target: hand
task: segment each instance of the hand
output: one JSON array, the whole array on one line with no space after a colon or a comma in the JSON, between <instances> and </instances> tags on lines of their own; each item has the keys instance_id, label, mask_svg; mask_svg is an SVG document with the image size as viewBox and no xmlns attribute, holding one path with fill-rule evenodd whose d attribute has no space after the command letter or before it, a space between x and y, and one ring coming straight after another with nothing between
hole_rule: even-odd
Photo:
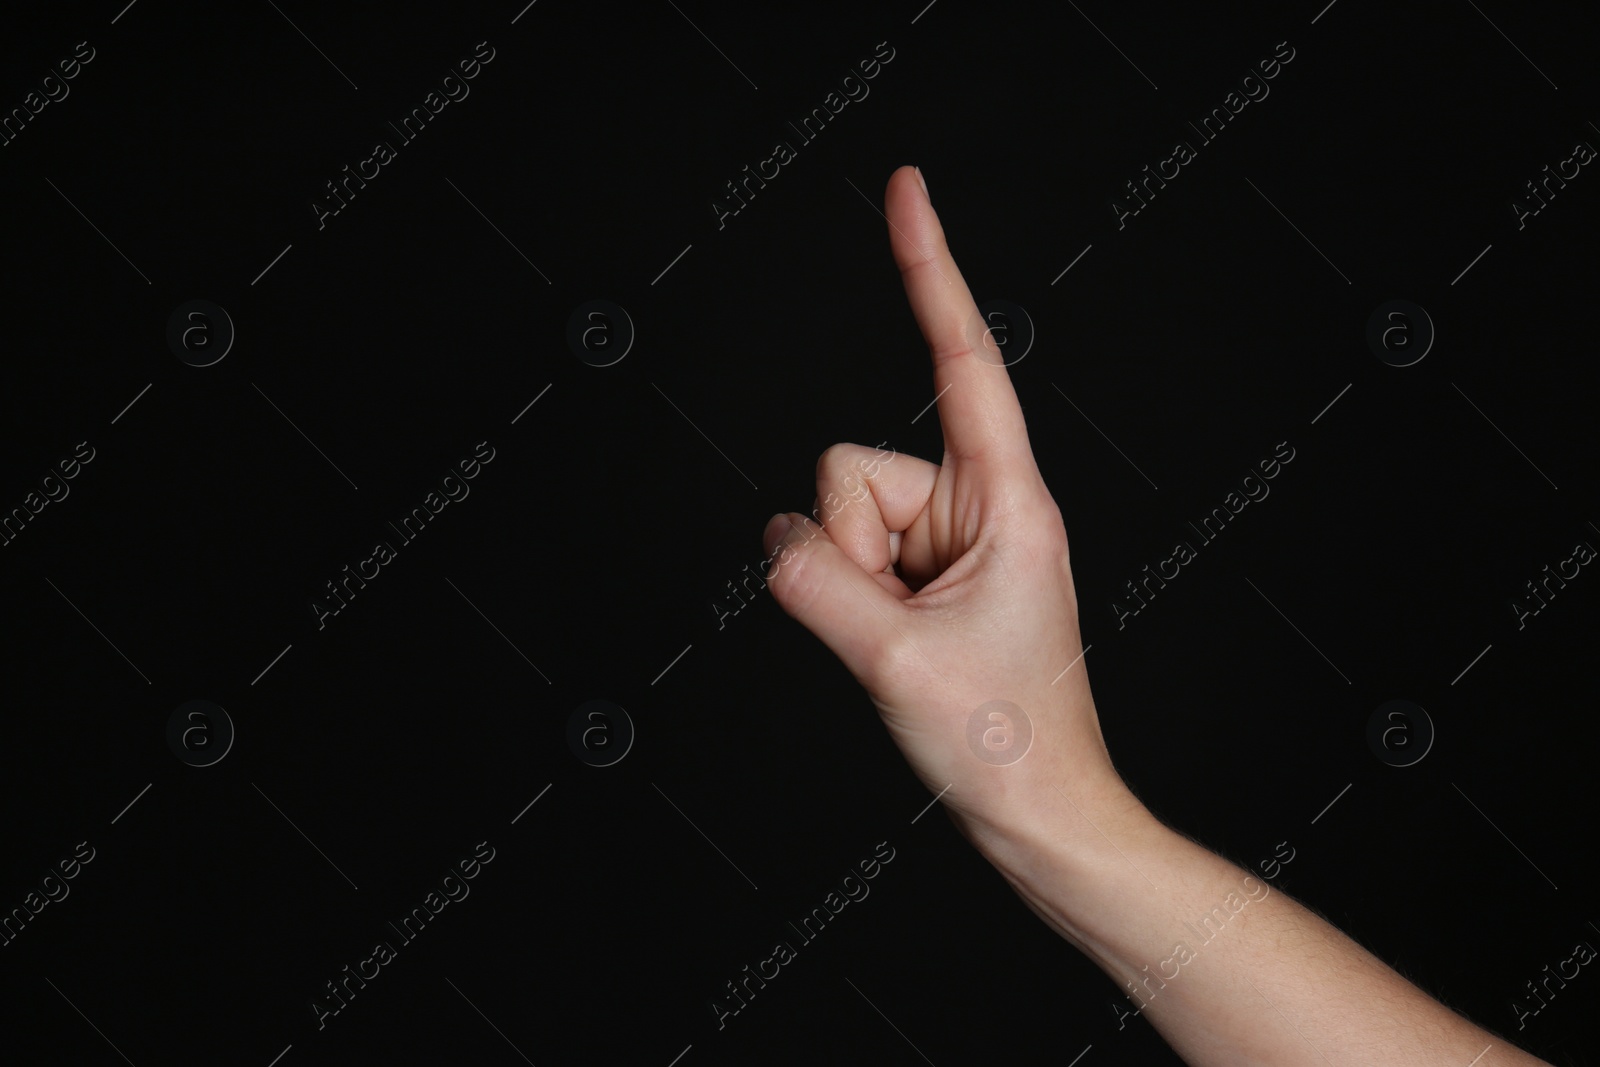
<instances>
[{"instance_id":1,"label":"hand","mask_svg":"<svg viewBox=\"0 0 1600 1067\"><path fill-rule=\"evenodd\" d=\"M884 461L862 446L835 445L818 462L818 490L830 513L820 526L797 514L773 516L763 535L773 567L767 581L779 604L823 641L866 688L894 739L930 792L940 792L955 821L1036 914L1083 951L1129 993L1125 1016L1143 1013L1186 1061L1199 1067L1242 1063L1321 1064L1329 1060L1389 1064L1464 1062L1503 1042L1428 997L1356 943L1285 894L1254 895L1245 871L1158 822L1118 778L1105 747L1087 678L1063 521L1034 461L1010 378L950 254L915 169L904 166L891 177L885 194L891 245L919 326L930 348L945 449L942 466L902 455ZM1031 744L1023 754L968 745L972 714L997 699L1015 704L1032 728ZM1229 922L1226 940L1213 949L1184 918L1200 915L1205 929ZM1518 1050L1500 1048L1495 1064L1542 1064ZM1164 972L1189 962L1199 948L1206 955L1186 971ZM979 730L1002 727L979 716Z\"/></svg>"},{"instance_id":2,"label":"hand","mask_svg":"<svg viewBox=\"0 0 1600 1067\"><path fill-rule=\"evenodd\" d=\"M943 794L959 824L1012 825L1045 803L1060 807L1052 787L1078 796L1125 792L1106 752L1087 678L1063 520L1032 456L1023 416L1003 361L951 256L917 169L907 166L892 174L885 193L890 242L917 322L929 346L945 449L942 465L903 455L884 461L874 449L838 444L824 452L816 468L818 501L851 498L820 524L798 513L773 516L762 537L772 568L767 582L780 606L830 647L871 696L893 738L929 791ZM969 719L990 701L1008 701L1026 718L1001 706L1002 719L978 715L991 743L1010 742L981 759L968 743ZM1019 760L1014 758L1030 725L1032 742Z\"/></svg>"}]
</instances>

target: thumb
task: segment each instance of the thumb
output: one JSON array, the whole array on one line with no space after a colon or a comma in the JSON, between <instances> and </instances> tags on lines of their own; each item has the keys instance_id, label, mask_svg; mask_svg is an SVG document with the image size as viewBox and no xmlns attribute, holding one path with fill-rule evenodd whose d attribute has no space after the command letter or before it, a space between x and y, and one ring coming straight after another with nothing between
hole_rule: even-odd
<instances>
[{"instance_id":1,"label":"thumb","mask_svg":"<svg viewBox=\"0 0 1600 1067\"><path fill-rule=\"evenodd\" d=\"M820 639L870 693L881 669L902 639L895 620L906 614L899 600L845 553L814 520L797 513L773 515L763 532L763 544L771 564L767 584L782 609Z\"/></svg>"}]
</instances>

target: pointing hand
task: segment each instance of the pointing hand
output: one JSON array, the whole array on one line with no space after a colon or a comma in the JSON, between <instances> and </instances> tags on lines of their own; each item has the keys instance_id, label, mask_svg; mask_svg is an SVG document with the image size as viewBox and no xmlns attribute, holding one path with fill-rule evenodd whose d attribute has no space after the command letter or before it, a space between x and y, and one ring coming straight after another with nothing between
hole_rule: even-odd
<instances>
[{"instance_id":1,"label":"pointing hand","mask_svg":"<svg viewBox=\"0 0 1600 1067\"><path fill-rule=\"evenodd\" d=\"M1032 456L1022 412L1003 362L947 246L917 169L903 166L890 177L886 192L888 236L912 309L929 348L945 451L941 465L905 455L885 460L874 449L842 443L824 451L817 468L817 500L831 502L821 524L799 513L773 516L764 532L764 547L773 562L768 584L781 607L825 643L868 691L891 734L925 785L962 817L990 825L1012 821L1060 787L1122 790L1102 739L1086 673L1063 520Z\"/></svg>"}]
</instances>

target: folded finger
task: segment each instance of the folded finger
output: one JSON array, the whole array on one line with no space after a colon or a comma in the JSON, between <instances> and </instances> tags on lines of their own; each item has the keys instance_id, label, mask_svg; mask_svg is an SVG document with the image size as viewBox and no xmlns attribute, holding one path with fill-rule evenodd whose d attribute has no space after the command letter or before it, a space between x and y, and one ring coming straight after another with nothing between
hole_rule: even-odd
<instances>
[{"instance_id":1,"label":"folded finger","mask_svg":"<svg viewBox=\"0 0 1600 1067\"><path fill-rule=\"evenodd\" d=\"M828 532L832 542L869 574L882 572L898 561L898 539L891 536L906 531L926 507L940 470L939 465L914 457L849 443L833 445L822 454L817 465L817 505L812 513Z\"/></svg>"}]
</instances>

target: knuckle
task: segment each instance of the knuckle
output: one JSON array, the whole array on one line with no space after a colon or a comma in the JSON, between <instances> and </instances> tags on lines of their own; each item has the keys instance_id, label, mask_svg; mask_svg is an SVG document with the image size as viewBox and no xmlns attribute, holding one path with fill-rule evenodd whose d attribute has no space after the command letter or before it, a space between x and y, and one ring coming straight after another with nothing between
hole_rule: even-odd
<instances>
[{"instance_id":1,"label":"knuckle","mask_svg":"<svg viewBox=\"0 0 1600 1067\"><path fill-rule=\"evenodd\" d=\"M1037 524L1047 547L1065 553L1067 549L1067 536L1064 523L1064 516L1058 504L1052 497L1046 496L1041 521Z\"/></svg>"},{"instance_id":2,"label":"knuckle","mask_svg":"<svg viewBox=\"0 0 1600 1067\"><path fill-rule=\"evenodd\" d=\"M891 630L886 633L880 631L867 652L866 661L872 664L876 682L879 687L899 692L913 690L926 682L926 677L931 671L929 662L910 637L901 632Z\"/></svg>"},{"instance_id":3,"label":"knuckle","mask_svg":"<svg viewBox=\"0 0 1600 1067\"><path fill-rule=\"evenodd\" d=\"M816 472L819 485L835 480L849 468L853 459L857 446L842 442L833 444L823 451L818 459Z\"/></svg>"},{"instance_id":4,"label":"knuckle","mask_svg":"<svg viewBox=\"0 0 1600 1067\"><path fill-rule=\"evenodd\" d=\"M864 502L870 494L870 475L862 456L866 450L860 445L840 443L831 446L819 457L816 476L817 496L813 511L820 516L825 513L829 520L845 512L845 503L849 501Z\"/></svg>"},{"instance_id":5,"label":"knuckle","mask_svg":"<svg viewBox=\"0 0 1600 1067\"><path fill-rule=\"evenodd\" d=\"M906 257L900 264L900 273L903 278L920 277L923 272L931 271L937 276L942 277L938 264L944 251L942 236L931 237L920 247L912 244L918 254L914 257Z\"/></svg>"},{"instance_id":6,"label":"knuckle","mask_svg":"<svg viewBox=\"0 0 1600 1067\"><path fill-rule=\"evenodd\" d=\"M934 339L929 345L930 355L936 365L972 359L976 357L976 349L971 339L965 336Z\"/></svg>"},{"instance_id":7,"label":"knuckle","mask_svg":"<svg viewBox=\"0 0 1600 1067\"><path fill-rule=\"evenodd\" d=\"M1048 565L1055 565L1068 557L1068 541L1062 517L1058 507L1051 501L1038 514L1030 529L1030 537L1036 557Z\"/></svg>"}]
</instances>

